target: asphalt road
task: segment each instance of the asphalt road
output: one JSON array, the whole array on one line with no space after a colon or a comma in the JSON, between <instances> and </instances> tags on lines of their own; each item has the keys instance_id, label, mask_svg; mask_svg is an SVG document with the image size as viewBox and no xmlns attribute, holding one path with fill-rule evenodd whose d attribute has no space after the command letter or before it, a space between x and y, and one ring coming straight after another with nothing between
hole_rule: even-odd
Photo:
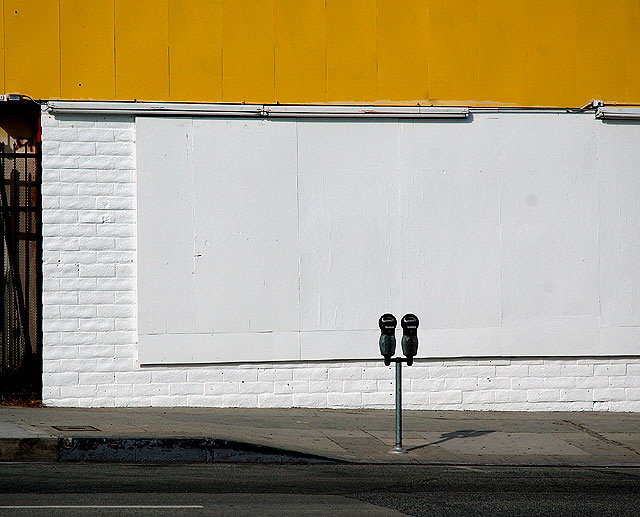
<instances>
[{"instance_id":1,"label":"asphalt road","mask_svg":"<svg viewBox=\"0 0 640 517\"><path fill-rule=\"evenodd\" d=\"M640 469L604 468L583 469L569 468L458 467L395 465L189 465L181 464L143 465L121 464L0 463L0 515L30 516L174 515L197 516L201 515L266 516L308 515L355 516L391 516L395 515L464 516L640 516Z\"/></svg>"}]
</instances>

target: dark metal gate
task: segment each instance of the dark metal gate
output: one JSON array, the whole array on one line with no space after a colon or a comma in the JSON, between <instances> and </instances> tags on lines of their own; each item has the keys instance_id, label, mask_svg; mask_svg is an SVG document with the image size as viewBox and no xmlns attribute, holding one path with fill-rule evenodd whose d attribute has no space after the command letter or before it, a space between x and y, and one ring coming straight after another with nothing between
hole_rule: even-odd
<instances>
[{"instance_id":1,"label":"dark metal gate","mask_svg":"<svg viewBox=\"0 0 640 517\"><path fill-rule=\"evenodd\" d=\"M3 250L0 254L0 268L3 274L0 284L0 292L3 303L0 318L0 395L29 395L40 396L42 367L41 308L42 261L41 256L41 161L40 144L5 136L0 145L0 171L2 178L0 193L0 232Z\"/></svg>"}]
</instances>

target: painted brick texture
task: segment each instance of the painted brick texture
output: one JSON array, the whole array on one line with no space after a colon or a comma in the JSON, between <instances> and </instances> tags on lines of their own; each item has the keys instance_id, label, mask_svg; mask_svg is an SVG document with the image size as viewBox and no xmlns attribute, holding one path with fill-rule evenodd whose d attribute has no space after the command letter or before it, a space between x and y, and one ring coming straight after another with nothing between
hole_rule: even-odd
<instances>
[{"instance_id":1,"label":"painted brick texture","mask_svg":"<svg viewBox=\"0 0 640 517\"><path fill-rule=\"evenodd\" d=\"M394 370L380 361L209 366L139 367L136 346L136 199L135 124L134 117L61 115L56 117L43 113L43 306L44 404L54 406L102 407L107 406L180 406L390 408L394 405ZM582 358L502 359L416 361L413 367L404 367L404 407L408 409L513 410L640 411L640 358Z\"/></svg>"}]
</instances>

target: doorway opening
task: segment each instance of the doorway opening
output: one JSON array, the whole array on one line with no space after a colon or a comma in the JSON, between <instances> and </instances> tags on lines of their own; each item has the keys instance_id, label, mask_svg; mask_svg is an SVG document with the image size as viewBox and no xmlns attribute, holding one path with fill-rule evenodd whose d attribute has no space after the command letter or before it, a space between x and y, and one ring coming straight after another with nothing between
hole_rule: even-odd
<instances>
[{"instance_id":1,"label":"doorway opening","mask_svg":"<svg viewBox=\"0 0 640 517\"><path fill-rule=\"evenodd\" d=\"M41 176L40 106L30 101L5 101L0 104L0 240L3 246L0 255L0 297L2 304L0 311L0 403L13 400L38 401L42 394L42 275Z\"/></svg>"}]
</instances>

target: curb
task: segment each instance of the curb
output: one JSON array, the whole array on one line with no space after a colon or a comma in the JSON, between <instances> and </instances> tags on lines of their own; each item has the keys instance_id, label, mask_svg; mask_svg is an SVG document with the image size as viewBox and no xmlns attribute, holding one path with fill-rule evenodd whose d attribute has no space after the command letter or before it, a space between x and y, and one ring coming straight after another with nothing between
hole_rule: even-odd
<instances>
[{"instance_id":1,"label":"curb","mask_svg":"<svg viewBox=\"0 0 640 517\"><path fill-rule=\"evenodd\" d=\"M87 438L61 438L58 461L67 462L83 461L100 462L175 462L222 463L335 463L336 460L316 455L235 441L212 438Z\"/></svg>"},{"instance_id":2,"label":"curb","mask_svg":"<svg viewBox=\"0 0 640 517\"><path fill-rule=\"evenodd\" d=\"M52 438L0 438L0 461L58 461L59 438L50 437Z\"/></svg>"},{"instance_id":3,"label":"curb","mask_svg":"<svg viewBox=\"0 0 640 517\"><path fill-rule=\"evenodd\" d=\"M417 461L412 458L389 460L332 457L225 439L209 438L157 438L139 437L121 438L99 437L46 437L42 438L0 438L0 462L59 462L80 463L84 462L107 463L197 463L304 464L387 464L441 467L501 467L534 468L640 468L640 462L578 462L572 461L512 462L453 461L441 460Z\"/></svg>"},{"instance_id":4,"label":"curb","mask_svg":"<svg viewBox=\"0 0 640 517\"><path fill-rule=\"evenodd\" d=\"M212 438L153 438L65 437L57 438L42 438L0 439L0 461L49 461L72 462L178 462L201 463L249 463L296 464L341 463L342 460L306 453L236 441Z\"/></svg>"}]
</instances>

